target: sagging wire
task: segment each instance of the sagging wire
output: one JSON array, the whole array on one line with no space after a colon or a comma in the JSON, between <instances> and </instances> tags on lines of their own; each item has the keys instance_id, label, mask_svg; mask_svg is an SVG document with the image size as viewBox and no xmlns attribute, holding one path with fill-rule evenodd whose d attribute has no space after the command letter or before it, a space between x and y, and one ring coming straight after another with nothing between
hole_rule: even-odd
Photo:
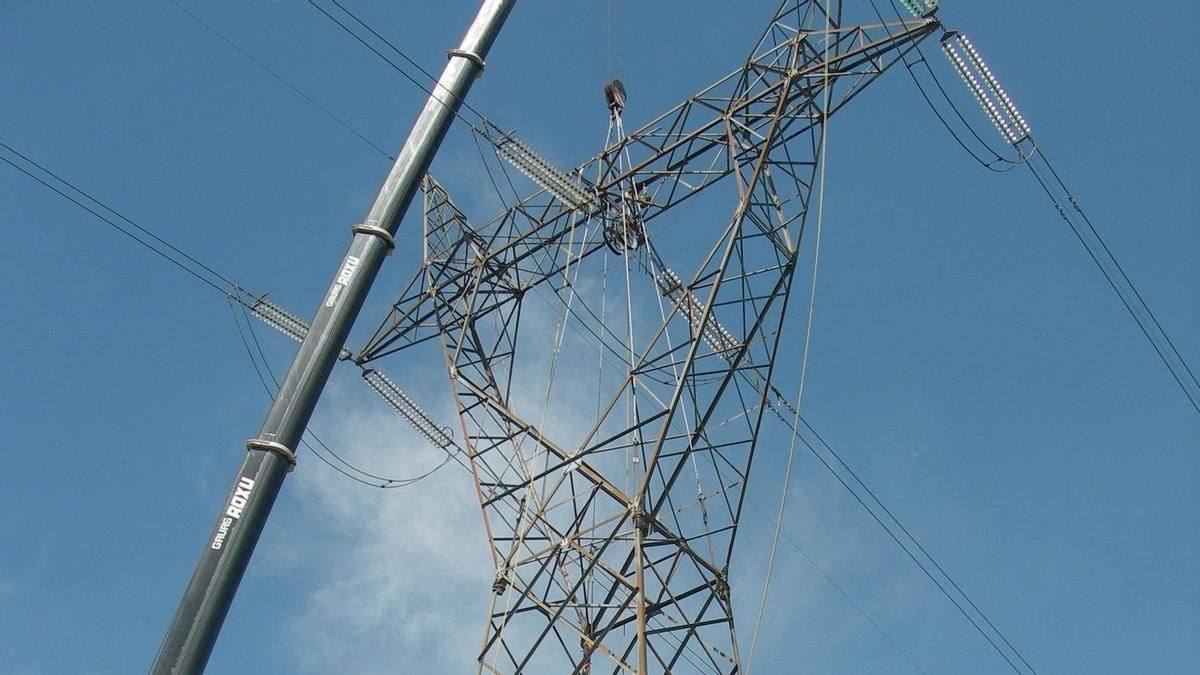
<instances>
[{"instance_id":1,"label":"sagging wire","mask_svg":"<svg viewBox=\"0 0 1200 675\"><path fill-rule=\"evenodd\" d=\"M420 73L433 86L427 86L355 29L313 0L306 0L313 8L380 59L421 91L432 97L434 89L440 86L437 78L359 15L337 0L329 0L332 4L372 37L382 43L387 49ZM450 91L445 91L445 95L457 98L461 106L475 116L476 120L469 119L459 110L454 110L454 116L469 129L478 147L478 138L482 138L491 145L498 155L502 155L501 149L515 141L515 147L511 148L519 157L536 156L510 133L503 130L469 102ZM495 187L495 179L481 150L480 154L490 179ZM509 178L507 179L515 194L516 190ZM591 195L583 195L582 200L589 200ZM563 202L571 205L577 200Z\"/></svg>"},{"instance_id":2,"label":"sagging wire","mask_svg":"<svg viewBox=\"0 0 1200 675\"><path fill-rule=\"evenodd\" d=\"M810 566L814 569L862 616L897 650L914 669L924 675L926 672L864 608L805 551L803 547L784 530L781 535L785 541L801 555ZM773 527L778 523L749 496L745 499L761 517Z\"/></svg>"},{"instance_id":3,"label":"sagging wire","mask_svg":"<svg viewBox=\"0 0 1200 675\"><path fill-rule=\"evenodd\" d=\"M378 153L389 160L394 162L396 158L336 114L267 65L233 40L196 14L175 0L169 0L170 3L196 23L247 59L280 83L299 96L324 115L355 136Z\"/></svg>"},{"instance_id":4,"label":"sagging wire","mask_svg":"<svg viewBox=\"0 0 1200 675\"><path fill-rule=\"evenodd\" d=\"M432 87L425 85L403 67L390 58L357 31L314 0L305 0L314 8L348 35L365 47L420 90L431 97L436 97L433 89L440 86L438 79L354 12L336 0L331 0L332 4L373 37L381 42L391 51L433 83ZM477 124L456 110L453 114L474 133L488 136L488 130L501 131L486 116L464 99L451 91L445 90L444 95L457 98L460 105L478 118Z\"/></svg>"},{"instance_id":5,"label":"sagging wire","mask_svg":"<svg viewBox=\"0 0 1200 675\"><path fill-rule=\"evenodd\" d=\"M805 388L813 325L822 235L826 184L827 149L830 99L830 47L833 42L829 12L825 12L822 79L822 96L821 125L819 147L819 186L817 202L817 216L809 299L796 399L793 414L792 427L797 428L800 418L800 410ZM798 434L793 433L790 440L780 497L777 517L775 522L770 551L751 644L746 664L746 672L750 673L759 638L783 523L785 516Z\"/></svg>"},{"instance_id":6,"label":"sagging wire","mask_svg":"<svg viewBox=\"0 0 1200 675\"><path fill-rule=\"evenodd\" d=\"M349 479L369 487L388 489L410 486L432 475L448 463L455 456L448 452L445 458L432 468L414 476L402 478L392 478L378 475L359 468L335 451L317 435L309 425L305 427L305 437L301 437L301 443L326 465ZM233 301L228 302L242 343L254 369L268 397L273 400L279 386L279 381L272 369L254 328L249 311L243 304L241 310L247 331L242 330L242 323L238 318ZM310 437L323 450L324 454L305 438ZM274 386L269 385L263 374L264 369ZM250 347L251 341L258 355Z\"/></svg>"},{"instance_id":7,"label":"sagging wire","mask_svg":"<svg viewBox=\"0 0 1200 675\"><path fill-rule=\"evenodd\" d=\"M800 425L791 427L791 418L785 416L771 404L772 410L808 450L847 491L866 512L917 566L975 629L1009 665L1016 673L1021 671L995 640L968 610L969 606L1024 663L1024 658L938 561L897 517L821 434L803 416L797 417ZM777 398L775 402L795 416L795 408L773 388ZM815 444L801 433L801 427L816 440ZM848 477L835 468L835 464L841 467ZM827 459L818 446L833 459ZM1029 666L1029 670L1036 674L1036 670Z\"/></svg>"},{"instance_id":8,"label":"sagging wire","mask_svg":"<svg viewBox=\"0 0 1200 675\"><path fill-rule=\"evenodd\" d=\"M985 163L953 131L929 98L916 76L909 70L927 103L959 144L988 170L1007 171L1019 165L1025 165L1127 310L1193 408L1200 414L1200 381L1140 292L1033 137L1030 126L970 40L959 32L945 30L941 43L947 59L1002 137L1017 152L1018 160L1003 158L980 137L948 95L921 52L921 61L946 100L959 118L981 144L996 156L997 160ZM996 169L997 162L1006 165L1004 169ZM870 2L882 20L874 0ZM899 11L893 2L892 7L899 18ZM905 6L916 13L909 1ZM1077 214L1081 224L1071 214Z\"/></svg>"},{"instance_id":9,"label":"sagging wire","mask_svg":"<svg viewBox=\"0 0 1200 675\"><path fill-rule=\"evenodd\" d=\"M1030 170L1060 216L1067 224L1146 338L1194 409L1200 414L1200 384L1194 372L1158 319L1075 198L1044 155L1039 150L1036 154L1042 166L1030 162ZM1063 201L1070 203L1072 209L1083 221L1083 226L1076 222ZM1044 173L1047 169L1054 178L1052 182ZM1054 183L1063 194L1058 196Z\"/></svg>"},{"instance_id":10,"label":"sagging wire","mask_svg":"<svg viewBox=\"0 0 1200 675\"><path fill-rule=\"evenodd\" d=\"M953 99L932 68L920 45L916 45L914 50L917 55L915 62L909 62L907 54L902 60L906 70L928 107L959 147L983 168L996 173L1004 173L1028 161L1030 154L1022 153L1020 147L1015 159L1006 157L994 149L972 125ZM969 133L986 152L991 155L991 159L981 157L958 133L936 104L914 69L918 66L922 67L946 104ZM886 21L875 0L870 0L873 11L886 29ZM897 19L905 20L893 1L888 1ZM914 9L909 10L915 15L920 16ZM936 8L936 3L931 3L934 7L928 11ZM911 3L905 2L906 7Z\"/></svg>"},{"instance_id":11,"label":"sagging wire","mask_svg":"<svg viewBox=\"0 0 1200 675\"><path fill-rule=\"evenodd\" d=\"M1 147L50 178L45 178L7 157L0 155L0 160L116 230L149 251L182 270L224 296L243 302L251 294L233 281L138 223L128 216L116 210L32 158L0 140ZM105 215L99 211L105 211L117 220Z\"/></svg>"},{"instance_id":12,"label":"sagging wire","mask_svg":"<svg viewBox=\"0 0 1200 675\"><path fill-rule=\"evenodd\" d=\"M96 197L7 143L0 141L0 147L23 161L27 166L1 154L0 160L77 207L105 223L145 249L193 277L224 297L233 312L235 303L245 313L251 313L295 339L303 339L303 334L297 336L267 320L261 312L266 296L256 296L230 278L135 220ZM401 487L413 484L427 475L394 479L379 476L357 468L340 456L309 430L309 434L330 455L354 471L372 480L364 480L348 473L331 462L305 442L315 455L340 473L358 482L375 487ZM248 339L234 311L235 324L260 381L270 396L274 394L254 356ZM258 344L257 336L253 336L253 343ZM252 335L253 325L247 320ZM276 379L267 366L271 379Z\"/></svg>"}]
</instances>

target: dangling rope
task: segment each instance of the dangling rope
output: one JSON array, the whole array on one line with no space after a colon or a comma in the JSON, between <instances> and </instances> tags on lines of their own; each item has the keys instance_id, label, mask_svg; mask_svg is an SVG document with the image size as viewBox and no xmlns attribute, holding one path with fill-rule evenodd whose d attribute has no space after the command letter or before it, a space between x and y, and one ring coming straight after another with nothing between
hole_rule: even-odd
<instances>
[{"instance_id":1,"label":"dangling rope","mask_svg":"<svg viewBox=\"0 0 1200 675\"><path fill-rule=\"evenodd\" d=\"M608 0L607 7L607 32L606 36L607 54L607 79L620 78L622 64L620 38L621 7L620 0ZM614 72L614 56L616 67Z\"/></svg>"},{"instance_id":2,"label":"dangling rope","mask_svg":"<svg viewBox=\"0 0 1200 675\"><path fill-rule=\"evenodd\" d=\"M823 52L821 131L819 145L819 183L817 205L817 215L809 299L798 387L792 423L793 430L798 428L802 398L804 393L814 314L822 230L826 179L827 138L830 98L829 52L833 38L830 32L830 14L825 11L825 42ZM785 514L794 460L796 444L799 434L794 432L791 437L777 515L774 528L768 563L751 643L746 663L746 672L751 673L750 669L759 639L768 594Z\"/></svg>"},{"instance_id":3,"label":"dangling rope","mask_svg":"<svg viewBox=\"0 0 1200 675\"><path fill-rule=\"evenodd\" d=\"M606 34L607 62L606 79L612 79L613 75L612 70L612 0L609 0L607 6L607 30Z\"/></svg>"}]
</instances>

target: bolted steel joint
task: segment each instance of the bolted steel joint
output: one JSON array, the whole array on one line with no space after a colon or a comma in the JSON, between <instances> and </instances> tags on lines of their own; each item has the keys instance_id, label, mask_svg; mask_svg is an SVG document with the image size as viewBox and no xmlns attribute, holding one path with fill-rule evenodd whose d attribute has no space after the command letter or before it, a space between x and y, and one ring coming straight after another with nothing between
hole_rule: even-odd
<instances>
[{"instance_id":1,"label":"bolted steel joint","mask_svg":"<svg viewBox=\"0 0 1200 675\"><path fill-rule=\"evenodd\" d=\"M723 571L716 576L712 583L712 588L717 597L724 602L728 602L730 597L730 588L727 579L727 574Z\"/></svg>"},{"instance_id":2,"label":"bolted steel joint","mask_svg":"<svg viewBox=\"0 0 1200 675\"><path fill-rule=\"evenodd\" d=\"M492 586L492 590L495 595L500 595L504 593L510 583L504 575L497 575Z\"/></svg>"},{"instance_id":3,"label":"bolted steel joint","mask_svg":"<svg viewBox=\"0 0 1200 675\"><path fill-rule=\"evenodd\" d=\"M644 536L649 532L650 519L640 505L635 504L630 506L629 511L631 517L634 525Z\"/></svg>"}]
</instances>

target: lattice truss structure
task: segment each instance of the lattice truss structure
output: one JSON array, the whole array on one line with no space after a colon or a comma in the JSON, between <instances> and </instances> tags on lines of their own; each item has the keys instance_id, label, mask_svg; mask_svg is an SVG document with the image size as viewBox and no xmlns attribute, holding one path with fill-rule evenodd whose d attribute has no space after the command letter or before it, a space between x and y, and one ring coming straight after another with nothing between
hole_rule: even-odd
<instances>
[{"instance_id":1,"label":"lattice truss structure","mask_svg":"<svg viewBox=\"0 0 1200 675\"><path fill-rule=\"evenodd\" d=\"M432 177L424 181L424 265L357 359L363 364L421 343L439 344L445 359L497 572L478 661L479 672L736 673L740 663L728 579L738 523L764 411L775 405L771 378L817 168L821 124L938 27L934 18L889 24L846 25L840 2L787 1L778 10L744 66L627 136L616 110L606 149L571 172L558 171L513 137L494 138L497 152L543 188L483 225L473 225ZM723 209L688 210L684 219L662 217L704 191L724 195Z\"/></svg>"}]
</instances>

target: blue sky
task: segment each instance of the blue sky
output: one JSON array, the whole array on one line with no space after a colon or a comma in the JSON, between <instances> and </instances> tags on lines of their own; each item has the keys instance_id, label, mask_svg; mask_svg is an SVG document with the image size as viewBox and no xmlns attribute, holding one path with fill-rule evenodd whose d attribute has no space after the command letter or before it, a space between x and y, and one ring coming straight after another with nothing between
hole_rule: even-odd
<instances>
[{"instance_id":1,"label":"blue sky","mask_svg":"<svg viewBox=\"0 0 1200 675\"><path fill-rule=\"evenodd\" d=\"M1200 658L1199 418L1027 172L993 175L973 164L941 129L904 73L897 69L836 117L830 128L824 240L805 413L1042 673L1187 673ZM147 668L266 403L222 298L6 166L0 166L0 261L5 283L0 457L0 671L16 673L124 673ZM255 291L307 318L388 167L387 160L165 2L15 2L0 6L0 137ZM1197 181L1200 10L1192 3L1014 2L943 4L942 20L972 37L1030 121L1036 136L1193 367L1200 362L1200 186ZM469 475L448 469L411 488L383 492L354 485L303 455L280 499L214 653L208 672L464 672L472 667L492 577ZM1006 666L811 456L798 456L785 530L927 673L1006 672ZM608 75L604 4L529 1L514 10L469 101L560 166L572 166L598 150L606 129L600 90ZM382 147L398 148L425 96L301 1L183 3ZM632 128L739 65L776 4L696 1L623 8L619 73L631 94L625 121ZM781 547L755 672L918 672L791 547ZM336 372L312 425L327 442L379 472L410 475L435 456L349 372ZM388 3L347 3L430 70L438 70L475 10L474 2ZM432 167L470 216L483 220L497 210L467 133L456 129ZM414 268L420 219L409 217L351 341L360 345ZM751 627L770 529L748 515L734 578L742 632ZM453 414L442 369L402 360L389 368L393 377L444 420ZM778 498L780 454L761 453L751 495L766 508ZM264 331L264 345L278 373L295 344ZM795 387L795 351L781 361L784 391ZM947 83L957 85L932 43L925 49Z\"/></svg>"}]
</instances>

